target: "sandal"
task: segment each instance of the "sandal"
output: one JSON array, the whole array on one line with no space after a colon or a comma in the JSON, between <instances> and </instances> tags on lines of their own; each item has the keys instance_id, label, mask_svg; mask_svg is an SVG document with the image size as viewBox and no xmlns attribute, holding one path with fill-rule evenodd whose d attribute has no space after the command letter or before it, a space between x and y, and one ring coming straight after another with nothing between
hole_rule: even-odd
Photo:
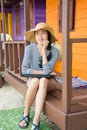
<instances>
[{"instance_id":1,"label":"sandal","mask_svg":"<svg viewBox=\"0 0 87 130\"><path fill-rule=\"evenodd\" d=\"M25 116L22 116L22 118L19 123L19 128L24 129L28 127L29 123L29 115ZM20 123L21 122L24 121L24 124L27 124L25 126L21 126Z\"/></svg>"},{"instance_id":2,"label":"sandal","mask_svg":"<svg viewBox=\"0 0 87 130\"><path fill-rule=\"evenodd\" d=\"M40 122L39 125L36 124L32 122L32 126L34 126L34 129L32 130L40 130Z\"/></svg>"}]
</instances>

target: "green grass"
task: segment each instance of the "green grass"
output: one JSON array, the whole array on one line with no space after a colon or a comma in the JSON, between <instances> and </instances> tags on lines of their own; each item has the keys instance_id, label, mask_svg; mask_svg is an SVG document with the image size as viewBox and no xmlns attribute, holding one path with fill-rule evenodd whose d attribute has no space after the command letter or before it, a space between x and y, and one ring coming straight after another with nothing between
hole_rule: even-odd
<instances>
[{"instance_id":1,"label":"green grass","mask_svg":"<svg viewBox=\"0 0 87 130\"><path fill-rule=\"evenodd\" d=\"M21 130L18 126L18 124L21 118L22 112L23 114L24 107L19 107L21 108L17 108L9 110L0 110L0 130ZM52 130L41 118L40 120L40 130ZM29 127L25 130L31 130L31 126L34 115L34 111L32 109L30 112L30 120Z\"/></svg>"}]
</instances>

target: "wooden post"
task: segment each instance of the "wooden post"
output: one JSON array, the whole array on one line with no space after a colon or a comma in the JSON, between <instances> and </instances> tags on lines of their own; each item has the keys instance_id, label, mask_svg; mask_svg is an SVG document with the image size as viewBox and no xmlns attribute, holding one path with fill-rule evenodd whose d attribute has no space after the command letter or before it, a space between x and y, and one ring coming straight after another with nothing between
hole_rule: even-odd
<instances>
[{"instance_id":1,"label":"wooden post","mask_svg":"<svg viewBox=\"0 0 87 130\"><path fill-rule=\"evenodd\" d=\"M63 81L62 94L62 98L63 110L65 113L69 113L70 112L70 108L71 94L71 85L72 81L71 83L72 71L72 46L69 42L70 39L69 34L69 0L63 0L63 15L62 13L63 25L62 23L63 27L62 29L63 35Z\"/></svg>"},{"instance_id":2,"label":"wooden post","mask_svg":"<svg viewBox=\"0 0 87 130\"><path fill-rule=\"evenodd\" d=\"M28 31L30 28L30 11L29 0L24 0L24 31ZM26 44L30 42L26 40Z\"/></svg>"},{"instance_id":3,"label":"wooden post","mask_svg":"<svg viewBox=\"0 0 87 130\"><path fill-rule=\"evenodd\" d=\"M6 41L5 31L5 27L4 16L4 0L1 0L1 5L2 17L2 25L3 31L4 41Z\"/></svg>"}]
</instances>

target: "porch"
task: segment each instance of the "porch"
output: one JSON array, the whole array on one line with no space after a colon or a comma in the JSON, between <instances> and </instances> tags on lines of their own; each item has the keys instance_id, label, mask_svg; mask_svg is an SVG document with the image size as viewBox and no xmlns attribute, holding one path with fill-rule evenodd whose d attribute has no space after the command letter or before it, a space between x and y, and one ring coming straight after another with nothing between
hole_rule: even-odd
<instances>
[{"instance_id":1,"label":"porch","mask_svg":"<svg viewBox=\"0 0 87 130\"><path fill-rule=\"evenodd\" d=\"M82 130L83 128L87 128L87 89L74 89L74 90L70 87L72 83L72 46L75 42L75 44L82 43L87 43L87 38L81 38L71 39L69 35L70 31L69 33L69 10L68 11L69 4L69 0L66 0L66 4L64 4L63 5L63 70L62 75L63 81L62 85L60 82L56 87L56 89L48 93L47 96L45 103L45 112L48 117L63 130ZM26 84L27 78L22 77L21 74L21 66L23 58L24 53L24 49L26 44L24 41L12 41L10 42L4 42L5 46L5 69L4 77L5 81L14 86L21 94L25 96L26 94L27 87ZM26 26L28 24L27 22ZM63 1L63 3L64 3L64 0Z\"/></svg>"},{"instance_id":2,"label":"porch","mask_svg":"<svg viewBox=\"0 0 87 130\"><path fill-rule=\"evenodd\" d=\"M63 84L59 83L58 84L55 90L48 92L46 100L44 110L45 108L45 114L57 125L64 130L79 130L82 128L87 128L87 122L86 124L87 116L87 89L71 89L70 86L68 88L66 92L66 90L65 84L63 88ZM13 41L9 42L4 42L5 48L5 68L4 77L5 81L9 83L11 85L16 89L24 96L26 95L27 85L26 87L27 78L22 77L21 72L21 66L23 58L24 53L24 49L26 44L24 41ZM71 48L72 43L81 42L87 42L87 39L69 39L69 41L71 41L70 46ZM51 81L52 83L51 85L55 86L57 84L53 81ZM59 76L63 76L63 74L59 74ZM68 76L70 73L68 71ZM68 65L70 63L69 61ZM65 99L66 97L67 99L67 100ZM81 120L84 119L84 121ZM67 107L66 105L67 102ZM80 122L79 124L77 123ZM64 66L65 68L65 65ZM65 78L64 79L65 81ZM69 81L68 82L69 84Z\"/></svg>"}]
</instances>

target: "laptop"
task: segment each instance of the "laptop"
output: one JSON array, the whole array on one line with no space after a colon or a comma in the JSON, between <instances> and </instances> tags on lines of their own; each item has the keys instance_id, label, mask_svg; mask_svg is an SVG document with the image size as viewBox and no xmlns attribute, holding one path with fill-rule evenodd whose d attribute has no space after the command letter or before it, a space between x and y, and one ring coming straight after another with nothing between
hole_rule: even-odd
<instances>
[{"instance_id":1,"label":"laptop","mask_svg":"<svg viewBox=\"0 0 87 130\"><path fill-rule=\"evenodd\" d=\"M50 78L54 78L54 75L46 74L22 74L23 77L32 77L36 78L34 77L39 78L43 78L41 77Z\"/></svg>"}]
</instances>

